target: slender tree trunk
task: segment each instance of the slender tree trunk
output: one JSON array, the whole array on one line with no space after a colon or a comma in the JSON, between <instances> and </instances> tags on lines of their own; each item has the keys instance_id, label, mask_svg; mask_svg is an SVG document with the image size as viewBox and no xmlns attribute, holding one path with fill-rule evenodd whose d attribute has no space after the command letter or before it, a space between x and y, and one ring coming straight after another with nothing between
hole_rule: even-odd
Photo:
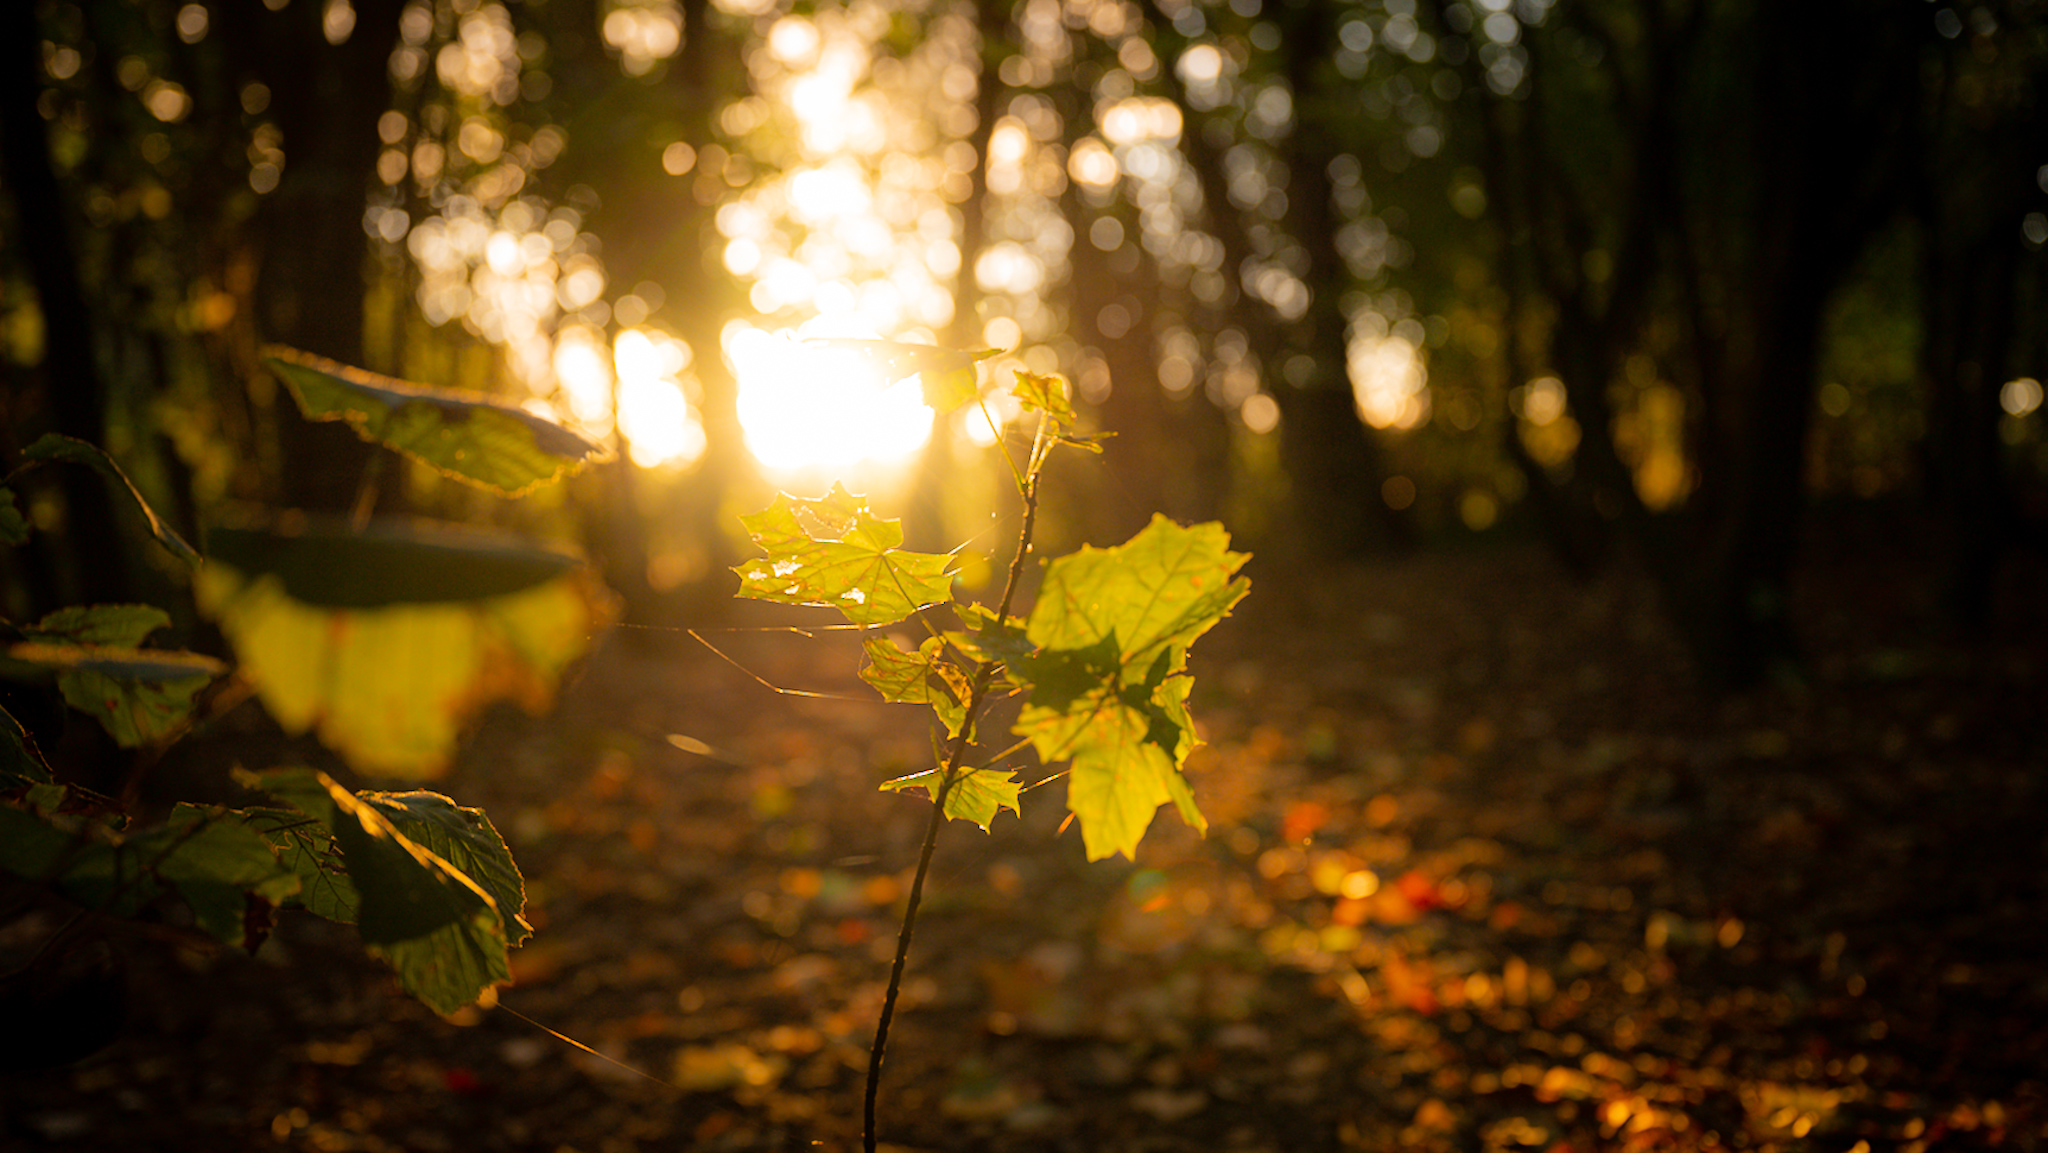
<instances>
[{"instance_id":1,"label":"slender tree trunk","mask_svg":"<svg viewBox=\"0 0 2048 1153\"><path fill-rule=\"evenodd\" d=\"M1923 450L1929 494L1941 520L1945 555L1940 605L1949 625L1971 635L1981 633L1988 623L1991 587L2012 513L2000 466L2002 447L1998 440L1999 394L2017 328L2016 294L2020 249L2008 236L1993 233L1957 244L1939 221L1930 221L1927 243L1922 374L1928 393L1928 428Z\"/></svg>"},{"instance_id":2,"label":"slender tree trunk","mask_svg":"<svg viewBox=\"0 0 2048 1153\"><path fill-rule=\"evenodd\" d=\"M368 241L361 220L380 144L375 125L391 101L387 62L397 39L402 0L359 0L352 34L339 46L325 42L320 4L297 4L271 14L250 1L226 19L267 22L262 31L280 47L258 67L271 92L271 111L282 134L286 161L277 188L266 198L259 220L261 261L255 293L261 336L350 364L362 362ZM354 504L372 449L341 424L303 422L287 397L277 401L278 434L287 468L283 481L287 502L300 507L340 512Z\"/></svg>"},{"instance_id":3,"label":"slender tree trunk","mask_svg":"<svg viewBox=\"0 0 2048 1153\"><path fill-rule=\"evenodd\" d=\"M104 443L106 386L97 356L102 341L80 277L72 220L50 156L47 127L40 111L43 39L31 1L0 4L0 45L14 44L0 70L0 171L17 216L16 236L37 292L45 331L39 390L10 379L4 400L5 427L37 426L98 445ZM38 611L57 607L56 600L113 601L132 598L132 581L121 539L122 528L104 480L87 470L62 465L51 472L64 500L65 520L60 534L36 538L30 569Z\"/></svg>"}]
</instances>

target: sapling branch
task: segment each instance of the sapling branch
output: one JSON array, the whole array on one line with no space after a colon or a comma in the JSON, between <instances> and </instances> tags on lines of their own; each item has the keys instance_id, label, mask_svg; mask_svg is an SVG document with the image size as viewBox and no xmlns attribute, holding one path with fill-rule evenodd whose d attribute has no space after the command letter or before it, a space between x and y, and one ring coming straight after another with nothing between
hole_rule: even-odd
<instances>
[{"instance_id":1,"label":"sapling branch","mask_svg":"<svg viewBox=\"0 0 2048 1153\"><path fill-rule=\"evenodd\" d=\"M871 1052L865 1090L863 1139L865 1153L875 1153L877 1146L876 1114L881 1072L885 1056L888 1035L900 991L925 882L935 850L938 834L946 819L945 803L959 776L977 718L986 703L1000 660L978 660L965 709L965 721L951 739L940 778L933 792L933 808L926 827L905 910ZM1038 504L1038 479L1043 459L1044 423L1042 419L1034 443L1030 469L1018 478L1023 510L1019 534L995 617L997 621L1006 620L1021 581L1034 530Z\"/></svg>"},{"instance_id":2,"label":"sapling branch","mask_svg":"<svg viewBox=\"0 0 2048 1153\"><path fill-rule=\"evenodd\" d=\"M956 601L949 556L904 551L899 522L881 520L840 484L816 499L779 495L770 507L741 521L766 555L737 566L743 598L836 609L856 628L880 628L914 617L929 635L908 652L887 636L864 637L861 676L888 701L929 705L934 713L934 767L884 783L883 789L925 788L933 801L910 885L872 1046L865 1089L864 1150L875 1153L880 1077L939 831L949 818L965 818L986 829L1002 807L1017 810L1021 791L1064 778L1089 858L1132 854L1157 809L1170 801L1196 830L1207 826L1180 771L1197 738L1188 710L1187 646L1221 619L1246 592L1247 582L1233 576L1247 557L1230 551L1222 525L1181 526L1161 516L1121 546L1084 548L1050 562L1028 620L1012 616L1034 548L1041 480L1050 454L1062 444L1095 451L1095 439L1070 436L1077 418L1062 378L1018 370L1010 395L1038 418L1022 457L1000 447L1022 505L1006 578L995 609ZM1010 732L1023 740L991 755L977 728L996 699L1027 695ZM998 764L1028 746L1051 773L1027 786ZM920 613L949 604L968 630L946 633Z\"/></svg>"}]
</instances>

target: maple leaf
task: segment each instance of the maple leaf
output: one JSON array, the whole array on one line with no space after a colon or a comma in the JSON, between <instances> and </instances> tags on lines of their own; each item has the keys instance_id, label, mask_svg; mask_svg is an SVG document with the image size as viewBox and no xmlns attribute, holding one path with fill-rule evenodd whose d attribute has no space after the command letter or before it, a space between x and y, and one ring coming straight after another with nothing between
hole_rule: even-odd
<instances>
[{"instance_id":1,"label":"maple leaf","mask_svg":"<svg viewBox=\"0 0 2048 1153\"><path fill-rule=\"evenodd\" d=\"M1158 516L1126 544L1107 549L1086 548L1052 563L1027 624L1027 637L1039 650L1018 662L1034 686L1031 700L1020 713L1013 731L1029 739L1043 762L1070 761L1068 804L1080 823L1087 855L1094 860L1119 852L1132 857L1157 808L1170 800L1198 830L1207 827L1179 770L1196 741L1185 701L1191 682L1184 674L1187 646L1222 619L1250 588L1247 580L1232 577L1248 557L1228 551L1228 535L1218 523L1184 527Z\"/></svg>"},{"instance_id":2,"label":"maple leaf","mask_svg":"<svg viewBox=\"0 0 2048 1153\"><path fill-rule=\"evenodd\" d=\"M965 706L972 691L966 675L960 668L942 657L946 642L942 637L928 637L916 652L906 652L885 636L868 636L862 643L869 662L859 672L860 678L876 688L888 702L930 704L950 735L957 735L965 719Z\"/></svg>"},{"instance_id":3,"label":"maple leaf","mask_svg":"<svg viewBox=\"0 0 2048 1153\"><path fill-rule=\"evenodd\" d=\"M1015 375L1012 393L1025 411L1037 411L1045 413L1052 423L1053 431L1057 434L1070 430L1078 417L1071 401L1071 391L1066 381L1056 374L1043 375L1019 370Z\"/></svg>"},{"instance_id":4,"label":"maple leaf","mask_svg":"<svg viewBox=\"0 0 2048 1153\"><path fill-rule=\"evenodd\" d=\"M948 818L968 820L987 831L999 810L1003 807L1021 815L1019 805L1021 788L1010 771L985 768L963 768L946 795L945 814ZM885 782L879 787L885 791L900 791L912 788L921 788L934 795L940 786L941 770L934 768Z\"/></svg>"},{"instance_id":5,"label":"maple leaf","mask_svg":"<svg viewBox=\"0 0 2048 1153\"><path fill-rule=\"evenodd\" d=\"M903 551L899 521L874 518L864 500L836 484L826 496L809 500L780 493L768 509L740 518L743 525L767 556L734 567L742 582L737 595L774 602L836 608L854 625L868 627L892 624L921 609L950 600L952 577L950 556Z\"/></svg>"},{"instance_id":6,"label":"maple leaf","mask_svg":"<svg viewBox=\"0 0 2048 1153\"><path fill-rule=\"evenodd\" d=\"M993 610L979 604L956 605L953 611L971 631L954 630L946 633L946 639L969 658L979 661L1004 663L1006 667L1030 655L1036 650L1025 634L1024 621L1015 615L998 622Z\"/></svg>"}]
</instances>

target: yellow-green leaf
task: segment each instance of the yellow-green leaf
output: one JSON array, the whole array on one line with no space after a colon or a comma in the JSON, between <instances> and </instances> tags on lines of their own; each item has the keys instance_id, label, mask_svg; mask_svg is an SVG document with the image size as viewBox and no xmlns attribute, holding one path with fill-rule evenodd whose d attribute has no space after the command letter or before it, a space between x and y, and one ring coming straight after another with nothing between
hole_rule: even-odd
<instances>
[{"instance_id":1,"label":"yellow-green leaf","mask_svg":"<svg viewBox=\"0 0 2048 1153\"><path fill-rule=\"evenodd\" d=\"M965 706L971 691L966 673L943 657L945 641L938 637L928 638L915 653L902 651L888 636L872 635L862 640L867 662L858 673L889 702L930 704L950 735L957 735L965 718Z\"/></svg>"},{"instance_id":2,"label":"yellow-green leaf","mask_svg":"<svg viewBox=\"0 0 2048 1153\"><path fill-rule=\"evenodd\" d=\"M1185 648L1224 617L1249 590L1249 581L1231 578L1249 557L1228 550L1228 533L1216 522L1186 528L1156 514L1148 526L1124 544L1106 549L1087 547L1051 563L1027 624L1027 636L1043 650L1085 649L1114 636L1124 664L1145 674L1161 651L1171 647Z\"/></svg>"},{"instance_id":3,"label":"yellow-green leaf","mask_svg":"<svg viewBox=\"0 0 2048 1153\"><path fill-rule=\"evenodd\" d=\"M1078 417L1071 401L1070 388L1066 380L1057 374L1042 375L1020 370L1015 375L1012 393L1024 410L1044 412L1049 419L1056 434L1062 434L1071 429Z\"/></svg>"},{"instance_id":4,"label":"yellow-green leaf","mask_svg":"<svg viewBox=\"0 0 2048 1153\"><path fill-rule=\"evenodd\" d=\"M903 551L900 522L873 518L864 500L836 484L824 498L804 499L781 493L768 509L741 518L742 524L767 555L734 567L742 582L738 596L781 603L835 608L857 626L887 625L950 598L952 579L950 556Z\"/></svg>"},{"instance_id":5,"label":"yellow-green leaf","mask_svg":"<svg viewBox=\"0 0 2048 1153\"><path fill-rule=\"evenodd\" d=\"M122 748L135 748L172 734L190 713L197 693L228 670L222 662L202 654L108 645L52 643L34 640L9 646L4 655L15 666L53 672L66 703L96 718Z\"/></svg>"},{"instance_id":6,"label":"yellow-green leaf","mask_svg":"<svg viewBox=\"0 0 2048 1153\"><path fill-rule=\"evenodd\" d=\"M1159 806L1171 800L1192 826L1207 827L1179 770L1196 741L1185 703L1190 681L1183 673L1188 645L1218 622L1248 590L1248 581L1232 578L1247 556L1229 551L1227 533L1216 523L1186 528L1159 517L1124 545L1107 549L1085 548L1050 564L1025 632L1037 651L1014 662L1032 684L1032 698L1020 713L1013 731L1029 739L1043 762L1071 761L1067 802L1080 823L1089 858L1133 853Z\"/></svg>"},{"instance_id":7,"label":"yellow-green leaf","mask_svg":"<svg viewBox=\"0 0 2048 1153\"><path fill-rule=\"evenodd\" d=\"M265 348L268 365L284 380L308 420L347 422L363 439L382 444L414 458L455 479L514 497L575 471L602 454L602 448L549 419L480 394L430 387L372 373L280 345Z\"/></svg>"},{"instance_id":8,"label":"yellow-green leaf","mask_svg":"<svg viewBox=\"0 0 2048 1153\"><path fill-rule=\"evenodd\" d=\"M963 768L958 778L946 793L945 814L948 818L968 820L987 832L999 809L1006 808L1020 815L1020 788L1011 771L985 768ZM884 782L880 787L885 791L901 791L914 788L924 789L929 796L935 794L940 785L940 770L936 768Z\"/></svg>"},{"instance_id":9,"label":"yellow-green leaf","mask_svg":"<svg viewBox=\"0 0 2048 1153\"><path fill-rule=\"evenodd\" d=\"M393 603L373 608L341 608L309 604L294 597L278 573L246 574L231 565L215 561L201 571L194 587L201 609L217 621L236 653L240 673L253 684L268 711L288 733L311 731L363 773L410 779L435 778L447 769L462 732L485 705L508 699L535 714L549 707L561 675L611 621L612 600L587 570L575 569L516 591L464 601Z\"/></svg>"}]
</instances>

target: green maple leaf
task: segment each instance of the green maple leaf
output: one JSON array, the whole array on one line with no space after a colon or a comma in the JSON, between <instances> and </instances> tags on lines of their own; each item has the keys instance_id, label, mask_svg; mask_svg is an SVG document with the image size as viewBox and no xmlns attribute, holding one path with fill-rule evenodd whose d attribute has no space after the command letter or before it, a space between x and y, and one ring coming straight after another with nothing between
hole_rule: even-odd
<instances>
[{"instance_id":1,"label":"green maple leaf","mask_svg":"<svg viewBox=\"0 0 2048 1153\"><path fill-rule=\"evenodd\" d=\"M1186 647L1224 617L1249 589L1249 581L1231 578L1249 556L1228 551L1228 533L1216 522L1186 528L1156 514L1150 524L1123 545L1102 549L1086 547L1051 564L1027 624L1028 639L1045 651L1086 648L1112 636L1118 637L1123 664L1149 670L1158 653L1170 646Z\"/></svg>"},{"instance_id":2,"label":"green maple leaf","mask_svg":"<svg viewBox=\"0 0 2048 1153\"><path fill-rule=\"evenodd\" d=\"M782 603L836 608L854 625L869 627L895 623L917 611L950 600L952 579L950 556L903 551L900 522L872 517L864 500L836 484L823 498L807 499L780 494L769 508L741 519L743 525L767 556L734 567L742 582L738 596Z\"/></svg>"},{"instance_id":3,"label":"green maple leaf","mask_svg":"<svg viewBox=\"0 0 2048 1153\"><path fill-rule=\"evenodd\" d=\"M970 631L951 631L946 634L948 640L971 659L992 662L1012 662L1028 656L1035 650L1025 634L1024 621L1014 615L998 622L993 610L979 604L955 605L955 613Z\"/></svg>"},{"instance_id":4,"label":"green maple leaf","mask_svg":"<svg viewBox=\"0 0 2048 1153\"><path fill-rule=\"evenodd\" d=\"M1043 762L1070 761L1068 806L1080 822L1087 856L1133 855L1157 808L1170 800L1196 829L1207 828L1179 771L1196 740L1185 702L1191 682L1183 673L1188 645L1219 622L1248 590L1248 581L1232 577L1248 557L1228 551L1228 534L1217 524L1184 527L1159 516L1126 544L1107 549L1086 548L1051 564L1025 630L1037 653L1018 662L1034 686L1031 700L1020 713L1014 731L1029 739Z\"/></svg>"},{"instance_id":5,"label":"green maple leaf","mask_svg":"<svg viewBox=\"0 0 2048 1153\"><path fill-rule=\"evenodd\" d=\"M1020 785L1015 781L1013 772L991 768L965 768L946 794L944 811L947 818L969 820L987 832L1001 807L1020 815ZM921 788L934 795L940 786L941 770L935 768L885 782L880 786L883 791L900 791L912 788Z\"/></svg>"},{"instance_id":6,"label":"green maple leaf","mask_svg":"<svg viewBox=\"0 0 2048 1153\"><path fill-rule=\"evenodd\" d=\"M863 647L869 661L858 674L890 702L930 704L950 735L957 735L965 719L965 707L971 691L966 674L956 665L942 658L946 641L940 637L929 637L916 652L906 652L884 635L864 637Z\"/></svg>"}]
</instances>

